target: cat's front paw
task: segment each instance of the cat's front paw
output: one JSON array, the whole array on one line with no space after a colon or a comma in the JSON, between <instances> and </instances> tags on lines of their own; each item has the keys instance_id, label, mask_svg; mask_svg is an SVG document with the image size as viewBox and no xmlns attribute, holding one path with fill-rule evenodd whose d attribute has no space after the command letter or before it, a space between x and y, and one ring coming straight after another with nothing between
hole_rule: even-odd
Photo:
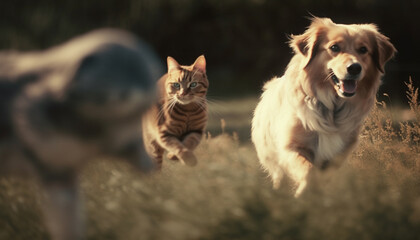
<instances>
[{"instance_id":1,"label":"cat's front paw","mask_svg":"<svg viewBox=\"0 0 420 240\"><path fill-rule=\"evenodd\" d=\"M193 166L197 165L197 159L193 153L192 151L182 151L177 155L178 159L180 159L181 162L189 166Z\"/></svg>"}]
</instances>

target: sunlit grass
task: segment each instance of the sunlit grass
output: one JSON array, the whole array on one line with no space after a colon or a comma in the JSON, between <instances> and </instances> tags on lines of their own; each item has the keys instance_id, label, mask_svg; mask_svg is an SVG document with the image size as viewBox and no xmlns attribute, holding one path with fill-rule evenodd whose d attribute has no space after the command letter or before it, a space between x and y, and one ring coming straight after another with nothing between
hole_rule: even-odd
<instances>
[{"instance_id":1,"label":"sunlit grass","mask_svg":"<svg viewBox=\"0 0 420 240\"><path fill-rule=\"evenodd\" d=\"M257 239L381 239L420 239L420 148L419 105L417 91L408 84L410 109L403 110L409 117L396 116L385 103L378 103L365 124L358 147L349 160L338 170L321 173L299 200L294 198L289 183L285 180L279 191L273 190L269 179L260 167L253 147L249 140L249 124L257 99L253 98L210 105L213 112L209 124L210 135L206 137L196 151L200 163L196 167L190 168L173 161L164 160L162 172L143 176L124 163L98 159L85 169L80 179L85 199L88 239ZM0 183L0 239L45 239L46 233L40 217L39 205L41 197L31 183L13 179L2 179ZM221 126L221 118L225 125Z\"/></svg>"},{"instance_id":2,"label":"sunlit grass","mask_svg":"<svg viewBox=\"0 0 420 240\"><path fill-rule=\"evenodd\" d=\"M259 98L255 97L249 97L237 99L232 99L224 101L211 101L209 104L209 119L207 128L211 135L215 136L224 133L231 133L235 132L238 136L241 142L248 142L250 139L250 129L253 112Z\"/></svg>"}]
</instances>

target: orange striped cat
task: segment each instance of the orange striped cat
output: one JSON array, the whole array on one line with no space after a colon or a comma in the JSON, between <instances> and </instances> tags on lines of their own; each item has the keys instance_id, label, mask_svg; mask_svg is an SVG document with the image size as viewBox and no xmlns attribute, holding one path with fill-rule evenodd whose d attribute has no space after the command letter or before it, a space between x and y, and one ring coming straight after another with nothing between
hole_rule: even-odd
<instances>
[{"instance_id":1,"label":"orange striped cat","mask_svg":"<svg viewBox=\"0 0 420 240\"><path fill-rule=\"evenodd\" d=\"M142 125L145 148L150 157L156 161L157 168L161 170L164 151L168 151L167 159L177 160L186 165L193 166L197 164L197 160L193 152L200 142L207 123L207 106L206 95L209 84L206 74L206 60L202 54L191 66L180 66L177 61L171 57L167 57L168 72L160 78L157 84L160 96L159 102L151 107L143 119Z\"/></svg>"}]
</instances>

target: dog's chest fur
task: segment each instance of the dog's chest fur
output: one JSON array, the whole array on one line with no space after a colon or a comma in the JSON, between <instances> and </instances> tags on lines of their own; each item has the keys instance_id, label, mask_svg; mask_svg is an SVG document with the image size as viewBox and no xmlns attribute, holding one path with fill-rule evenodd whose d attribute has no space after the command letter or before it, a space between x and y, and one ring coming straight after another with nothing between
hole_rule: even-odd
<instances>
[{"instance_id":1,"label":"dog's chest fur","mask_svg":"<svg viewBox=\"0 0 420 240\"><path fill-rule=\"evenodd\" d=\"M354 109L348 102L336 102L328 107L316 99L307 97L305 101L306 106L302 110L298 112L298 116L306 132L308 132L311 137L308 142L304 144L312 154L313 162L317 165L323 165L325 162L334 161L337 155L346 150L346 149L354 140L353 136L356 129L355 126L359 126L361 120L352 116Z\"/></svg>"},{"instance_id":2,"label":"dog's chest fur","mask_svg":"<svg viewBox=\"0 0 420 240\"><path fill-rule=\"evenodd\" d=\"M315 152L315 157L314 161L317 165L318 163L322 164L325 161L330 161L334 159L337 154L341 152L345 148L346 144L346 141L342 135L338 134L328 134L318 133L317 140L317 148Z\"/></svg>"}]
</instances>

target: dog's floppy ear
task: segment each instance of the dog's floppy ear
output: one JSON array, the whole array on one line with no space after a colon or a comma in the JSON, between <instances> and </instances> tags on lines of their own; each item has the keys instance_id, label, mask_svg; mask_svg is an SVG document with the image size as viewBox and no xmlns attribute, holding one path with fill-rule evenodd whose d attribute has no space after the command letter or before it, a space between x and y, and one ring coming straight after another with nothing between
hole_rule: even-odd
<instances>
[{"instance_id":1,"label":"dog's floppy ear","mask_svg":"<svg viewBox=\"0 0 420 240\"><path fill-rule=\"evenodd\" d=\"M384 73L384 69L386 62L390 60L394 55L397 51L393 45L389 40L389 38L378 32L377 27L371 24L364 27L368 28L371 32L371 38L374 46L373 49L372 57L375 65L382 73Z\"/></svg>"},{"instance_id":2,"label":"dog's floppy ear","mask_svg":"<svg viewBox=\"0 0 420 240\"><path fill-rule=\"evenodd\" d=\"M290 46L294 50L295 54L300 54L304 55L307 59L305 66L305 69L309 65L313 58L316 56L320 42L324 33L325 25L334 23L330 19L326 18L318 18L314 17L311 24L307 30L303 34L299 35L291 35Z\"/></svg>"}]
</instances>

